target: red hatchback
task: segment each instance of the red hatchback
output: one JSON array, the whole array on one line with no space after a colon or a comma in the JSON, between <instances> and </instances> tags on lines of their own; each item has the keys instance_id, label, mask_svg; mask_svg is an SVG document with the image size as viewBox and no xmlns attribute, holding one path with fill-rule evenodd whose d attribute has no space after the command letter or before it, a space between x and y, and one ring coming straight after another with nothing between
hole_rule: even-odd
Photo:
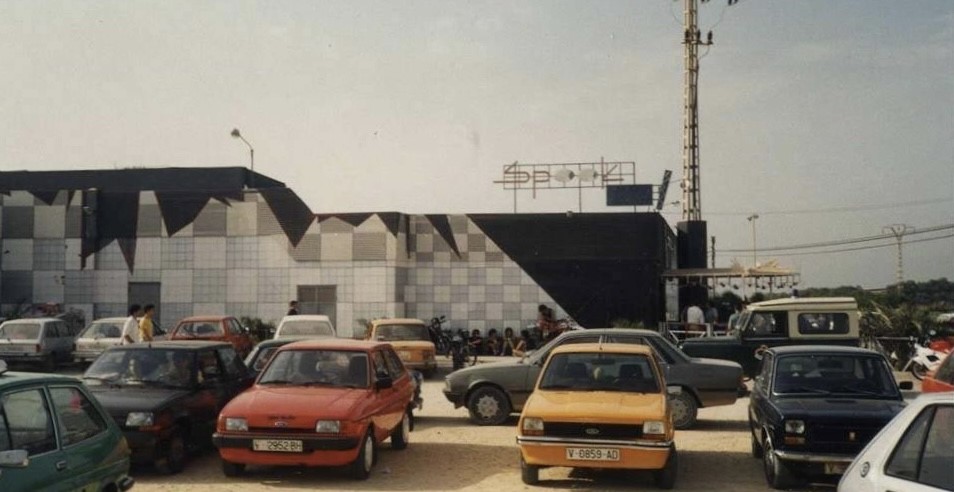
<instances>
[{"instance_id":1,"label":"red hatchback","mask_svg":"<svg viewBox=\"0 0 954 492\"><path fill-rule=\"evenodd\" d=\"M221 341L231 343L241 358L245 358L251 351L253 343L247 331L236 318L229 316L194 316L181 319L171 333L168 340L188 340Z\"/></svg>"},{"instance_id":2,"label":"red hatchback","mask_svg":"<svg viewBox=\"0 0 954 492\"><path fill-rule=\"evenodd\" d=\"M292 466L347 466L352 477L363 479L369 477L379 443L390 439L392 449L405 449L409 439L414 382L391 346L385 343L335 339L316 339L291 343L278 349L252 387L230 401L220 412L213 442L220 452L224 475L233 476L242 473L247 465Z\"/></svg>"}]
</instances>

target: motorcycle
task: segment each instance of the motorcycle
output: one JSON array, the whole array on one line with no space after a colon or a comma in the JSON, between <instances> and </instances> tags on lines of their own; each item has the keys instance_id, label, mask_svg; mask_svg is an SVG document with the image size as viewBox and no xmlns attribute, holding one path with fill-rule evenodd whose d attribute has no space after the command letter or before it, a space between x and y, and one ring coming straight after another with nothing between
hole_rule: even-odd
<instances>
[{"instance_id":1,"label":"motorcycle","mask_svg":"<svg viewBox=\"0 0 954 492\"><path fill-rule=\"evenodd\" d=\"M451 345L451 338L448 331L442 329L442 325L446 322L446 317L442 315L442 316L432 318L428 327L431 339L435 345L436 353L439 355L449 356Z\"/></svg>"},{"instance_id":2,"label":"motorcycle","mask_svg":"<svg viewBox=\"0 0 954 492\"><path fill-rule=\"evenodd\" d=\"M922 380L927 373L937 368L940 364L946 354L925 346L918 344L914 344L915 353L901 371L904 372L909 370L916 379Z\"/></svg>"},{"instance_id":3,"label":"motorcycle","mask_svg":"<svg viewBox=\"0 0 954 492\"><path fill-rule=\"evenodd\" d=\"M452 367L455 371L462 368L466 365L474 365L477 361L477 355L469 342L468 332L461 329L456 332L451 340L450 347L450 355L452 359Z\"/></svg>"}]
</instances>

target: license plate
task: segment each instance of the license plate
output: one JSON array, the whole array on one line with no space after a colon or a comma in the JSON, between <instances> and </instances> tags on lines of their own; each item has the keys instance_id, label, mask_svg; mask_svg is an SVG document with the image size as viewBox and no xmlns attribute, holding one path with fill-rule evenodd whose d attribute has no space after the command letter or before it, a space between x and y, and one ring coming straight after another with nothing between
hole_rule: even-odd
<instances>
[{"instance_id":1,"label":"license plate","mask_svg":"<svg viewBox=\"0 0 954 492\"><path fill-rule=\"evenodd\" d=\"M405 360L410 360L411 358L411 352L409 351L398 351L397 353L400 359Z\"/></svg>"},{"instance_id":2,"label":"license plate","mask_svg":"<svg viewBox=\"0 0 954 492\"><path fill-rule=\"evenodd\" d=\"M844 474L847 468L848 464L838 463L824 463L824 473L830 475L839 475Z\"/></svg>"},{"instance_id":3,"label":"license plate","mask_svg":"<svg viewBox=\"0 0 954 492\"><path fill-rule=\"evenodd\" d=\"M566 448L566 459L570 460L589 461L619 461L620 457L619 449L611 448Z\"/></svg>"},{"instance_id":4,"label":"license plate","mask_svg":"<svg viewBox=\"0 0 954 492\"><path fill-rule=\"evenodd\" d=\"M301 440L265 440L255 439L253 442L253 450L257 451L274 452L280 452L299 453L303 451L303 445Z\"/></svg>"}]
</instances>

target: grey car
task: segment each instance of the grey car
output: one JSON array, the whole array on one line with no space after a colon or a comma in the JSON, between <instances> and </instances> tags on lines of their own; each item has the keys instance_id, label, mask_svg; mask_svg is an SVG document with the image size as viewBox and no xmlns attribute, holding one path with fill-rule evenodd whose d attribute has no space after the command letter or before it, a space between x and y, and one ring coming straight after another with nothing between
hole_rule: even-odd
<instances>
[{"instance_id":1,"label":"grey car","mask_svg":"<svg viewBox=\"0 0 954 492\"><path fill-rule=\"evenodd\" d=\"M674 424L679 430L691 427L696 421L698 408L733 404L738 396L742 381L742 369L739 364L728 361L688 357L659 333L650 330L617 328L619 329L590 329L567 332L523 358L477 365L456 371L446 377L444 392L446 398L458 408L464 406L468 408L472 422L479 425L498 425L506 421L511 413L520 412L533 389L544 362L552 349L567 343L631 343L651 346L664 369L670 394Z\"/></svg>"}]
</instances>

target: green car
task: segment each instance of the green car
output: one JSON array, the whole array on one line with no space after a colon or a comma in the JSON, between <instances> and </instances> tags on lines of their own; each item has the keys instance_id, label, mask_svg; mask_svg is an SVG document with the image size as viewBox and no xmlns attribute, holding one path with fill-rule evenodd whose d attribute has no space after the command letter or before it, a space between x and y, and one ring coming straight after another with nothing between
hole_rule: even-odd
<instances>
[{"instance_id":1,"label":"green car","mask_svg":"<svg viewBox=\"0 0 954 492\"><path fill-rule=\"evenodd\" d=\"M129 449L119 428L78 379L70 377L47 374L8 372L5 361L0 360L0 489L4 492L33 491L127 491L135 484L128 475L130 464Z\"/></svg>"}]
</instances>

